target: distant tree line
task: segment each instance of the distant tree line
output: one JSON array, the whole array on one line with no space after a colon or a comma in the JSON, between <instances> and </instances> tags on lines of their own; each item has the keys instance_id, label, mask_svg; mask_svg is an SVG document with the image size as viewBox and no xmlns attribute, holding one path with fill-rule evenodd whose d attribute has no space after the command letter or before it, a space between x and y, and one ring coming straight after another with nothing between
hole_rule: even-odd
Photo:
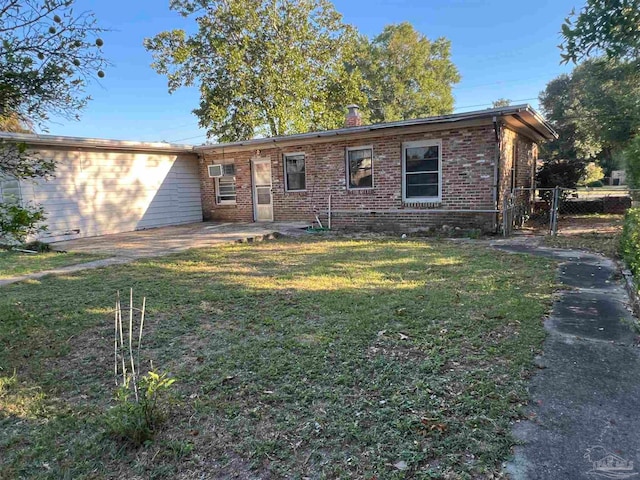
<instances>
[{"instance_id":1,"label":"distant tree line","mask_svg":"<svg viewBox=\"0 0 640 480\"><path fill-rule=\"evenodd\" d=\"M572 62L576 65L572 72L558 77L550 81L540 96L540 103L544 113L559 133L559 139L546 144L540 152L547 169L569 168L582 169L584 183L594 182L600 166L603 176L609 176L613 170L626 168L629 180L634 187L640 186L640 0L588 0L583 9L568 16L562 26L561 58L563 63Z\"/></svg>"}]
</instances>

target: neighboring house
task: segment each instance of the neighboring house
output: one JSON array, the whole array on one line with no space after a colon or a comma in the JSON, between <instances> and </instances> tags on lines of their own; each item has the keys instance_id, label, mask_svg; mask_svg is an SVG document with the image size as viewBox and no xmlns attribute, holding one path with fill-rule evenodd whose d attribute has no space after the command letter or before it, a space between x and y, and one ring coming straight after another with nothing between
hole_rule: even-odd
<instances>
[{"instance_id":1,"label":"neighboring house","mask_svg":"<svg viewBox=\"0 0 640 480\"><path fill-rule=\"evenodd\" d=\"M350 106L345 128L334 130L195 147L195 151L201 156L201 184L204 219L230 221L313 220L317 213L322 222L327 220L330 196L332 226L362 229L408 231L444 227L476 228L486 232L496 231L504 193L515 187L533 187L538 151L537 143L557 137L550 125L528 105L518 105L465 113L371 125L361 125L357 106ZM209 178L210 165L214 174L218 178Z\"/></svg>"},{"instance_id":2,"label":"neighboring house","mask_svg":"<svg viewBox=\"0 0 640 480\"><path fill-rule=\"evenodd\" d=\"M625 170L614 170L611 172L610 181L610 185L618 186L619 185L626 185L626 174Z\"/></svg>"},{"instance_id":3,"label":"neighboring house","mask_svg":"<svg viewBox=\"0 0 640 480\"><path fill-rule=\"evenodd\" d=\"M34 154L57 160L55 175L52 179L20 180L0 179L0 201L19 201L24 204L35 203L43 205L47 216L48 230L37 237L50 242L75 238L123 232L155 227L202 221L199 169L198 159L191 146L50 136L42 135L0 133L0 140L26 143Z\"/></svg>"},{"instance_id":4,"label":"neighboring house","mask_svg":"<svg viewBox=\"0 0 640 480\"><path fill-rule=\"evenodd\" d=\"M316 216L327 222L330 201L332 226L387 231L412 231L445 226L497 231L503 196L515 187L533 186L539 143L557 136L548 123L528 105L511 106L458 114L363 126L356 106L351 105L346 120L346 128L334 130L195 147L166 144L0 133L0 140L26 143L31 150L58 161L55 179L0 184L0 190L20 195L20 201L41 203L48 215L49 231L40 238L52 241L208 220L249 222L301 220L312 222Z\"/></svg>"}]
</instances>

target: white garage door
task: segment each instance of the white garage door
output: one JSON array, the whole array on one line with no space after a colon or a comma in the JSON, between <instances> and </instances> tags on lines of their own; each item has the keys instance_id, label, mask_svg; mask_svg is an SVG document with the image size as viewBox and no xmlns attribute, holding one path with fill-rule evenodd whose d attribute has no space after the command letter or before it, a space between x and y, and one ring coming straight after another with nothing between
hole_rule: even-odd
<instances>
[{"instance_id":1,"label":"white garage door","mask_svg":"<svg viewBox=\"0 0 640 480\"><path fill-rule=\"evenodd\" d=\"M95 150L39 150L39 154L57 160L55 178L46 181L40 180L34 183L23 182L21 192L23 202L31 201L42 205L47 213L48 230L39 238L48 242L202 221L198 157L192 154L150 153Z\"/></svg>"}]
</instances>

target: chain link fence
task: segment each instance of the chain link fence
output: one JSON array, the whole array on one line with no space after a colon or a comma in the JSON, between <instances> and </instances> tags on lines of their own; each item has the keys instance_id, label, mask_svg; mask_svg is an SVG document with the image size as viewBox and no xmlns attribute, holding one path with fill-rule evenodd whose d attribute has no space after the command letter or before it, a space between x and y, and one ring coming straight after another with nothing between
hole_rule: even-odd
<instances>
[{"instance_id":1,"label":"chain link fence","mask_svg":"<svg viewBox=\"0 0 640 480\"><path fill-rule=\"evenodd\" d=\"M617 231L621 228L623 216L627 209L635 204L640 205L640 190L632 190L625 187L615 187L573 188L517 188L503 196L502 232L506 237L516 232L555 235L572 235L588 233L609 233Z\"/></svg>"}]
</instances>

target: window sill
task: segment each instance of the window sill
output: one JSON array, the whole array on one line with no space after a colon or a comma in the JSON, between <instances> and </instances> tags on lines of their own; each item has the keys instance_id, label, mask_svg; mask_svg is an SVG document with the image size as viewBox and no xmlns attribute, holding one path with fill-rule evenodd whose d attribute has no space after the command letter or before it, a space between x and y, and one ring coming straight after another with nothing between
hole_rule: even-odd
<instances>
[{"instance_id":1,"label":"window sill","mask_svg":"<svg viewBox=\"0 0 640 480\"><path fill-rule=\"evenodd\" d=\"M350 192L357 193L362 192L360 193L373 192L375 189L375 187L371 187L353 188L349 188L348 186L347 191Z\"/></svg>"},{"instance_id":2,"label":"window sill","mask_svg":"<svg viewBox=\"0 0 640 480\"><path fill-rule=\"evenodd\" d=\"M290 193L296 194L297 193L307 193L307 192L306 188L305 190L285 190L285 193L289 194Z\"/></svg>"},{"instance_id":3,"label":"window sill","mask_svg":"<svg viewBox=\"0 0 640 480\"><path fill-rule=\"evenodd\" d=\"M235 206L238 204L235 202L216 202L216 206Z\"/></svg>"},{"instance_id":4,"label":"window sill","mask_svg":"<svg viewBox=\"0 0 640 480\"><path fill-rule=\"evenodd\" d=\"M418 197L416 198L407 198L403 199L403 203L442 203L442 199L437 197Z\"/></svg>"},{"instance_id":5,"label":"window sill","mask_svg":"<svg viewBox=\"0 0 640 480\"><path fill-rule=\"evenodd\" d=\"M417 199L404 199L402 203L404 207L417 208L425 208L423 209L432 208L436 208L441 207L442 203L441 199L428 200L424 199L415 200Z\"/></svg>"}]
</instances>

